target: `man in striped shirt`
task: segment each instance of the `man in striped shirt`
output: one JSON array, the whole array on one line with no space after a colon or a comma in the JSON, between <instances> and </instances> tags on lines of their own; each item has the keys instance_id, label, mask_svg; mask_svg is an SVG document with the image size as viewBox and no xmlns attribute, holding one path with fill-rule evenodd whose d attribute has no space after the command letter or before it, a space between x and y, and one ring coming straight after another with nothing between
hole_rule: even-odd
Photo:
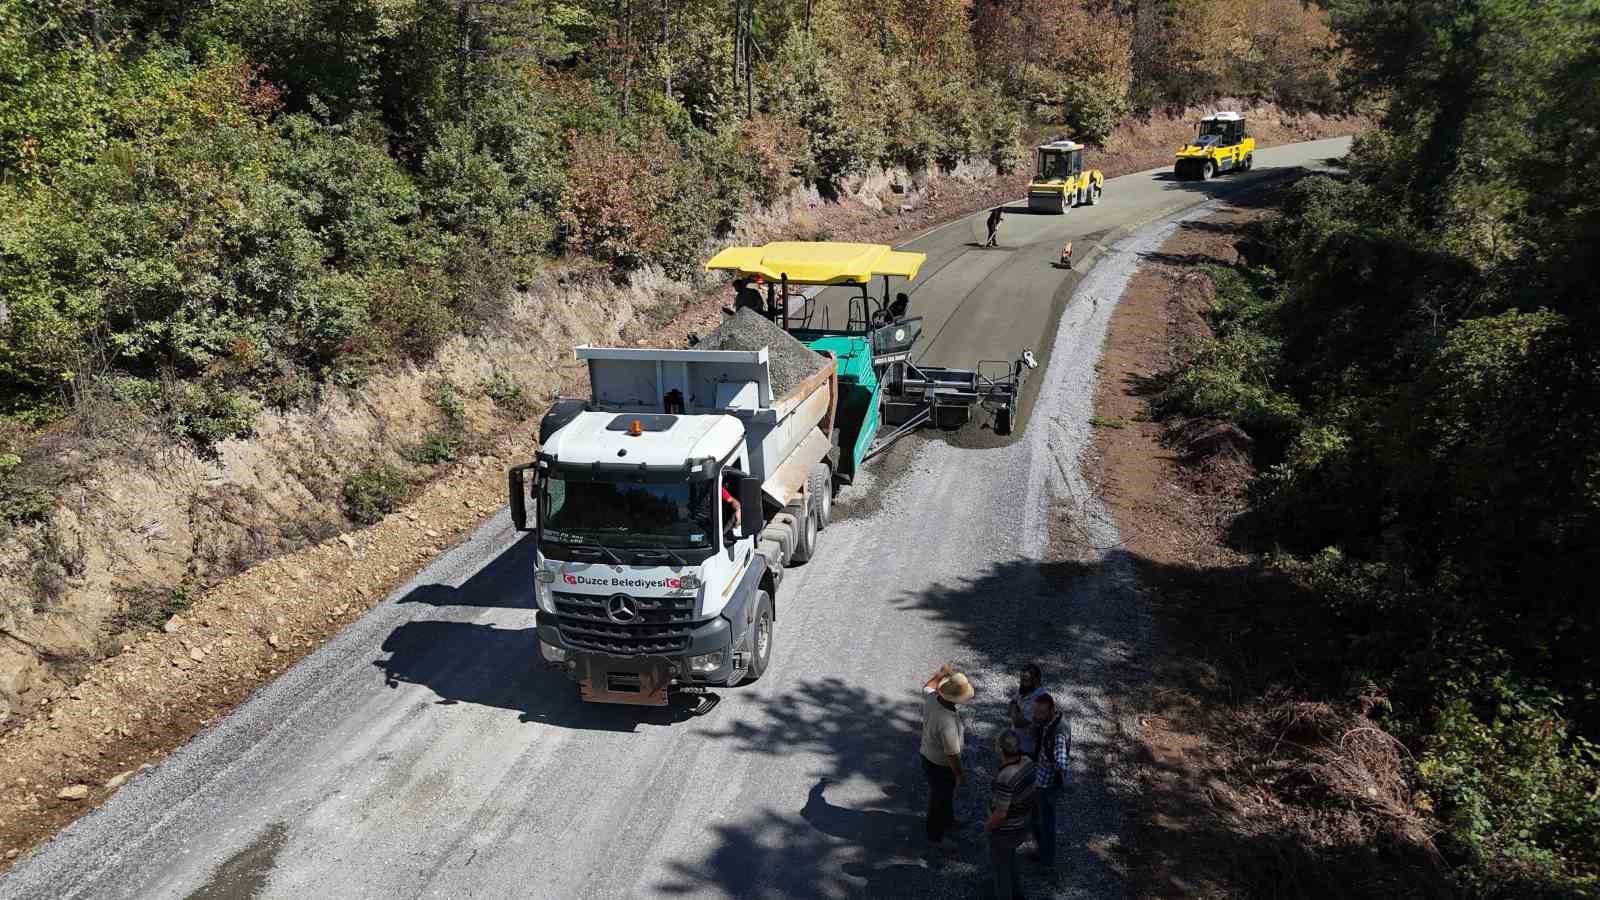
<instances>
[{"instance_id":1,"label":"man in striped shirt","mask_svg":"<svg viewBox=\"0 0 1600 900\"><path fill-rule=\"evenodd\" d=\"M1033 828L1038 844L1036 860L1045 867L1054 866L1056 845L1056 806L1063 791L1064 778L1067 770L1071 745L1071 723L1058 708L1052 694L1042 692L1034 702L1033 715L1037 736L1036 773L1038 794L1033 813Z\"/></svg>"},{"instance_id":2,"label":"man in striped shirt","mask_svg":"<svg viewBox=\"0 0 1600 900\"><path fill-rule=\"evenodd\" d=\"M1001 764L993 782L990 814L984 826L989 835L989 845L997 900L1022 900L1021 882L1016 860L1016 851L1027 835L1037 792L1037 778L1034 763L1022 753L1019 731L1005 728L997 736L994 745Z\"/></svg>"}]
</instances>

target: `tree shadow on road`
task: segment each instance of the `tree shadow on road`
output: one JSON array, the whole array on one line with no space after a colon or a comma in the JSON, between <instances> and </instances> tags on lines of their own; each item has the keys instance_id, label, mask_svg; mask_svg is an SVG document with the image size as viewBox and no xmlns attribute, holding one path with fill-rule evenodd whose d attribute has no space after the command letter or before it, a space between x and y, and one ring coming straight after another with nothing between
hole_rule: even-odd
<instances>
[{"instance_id":1,"label":"tree shadow on road","mask_svg":"<svg viewBox=\"0 0 1600 900\"><path fill-rule=\"evenodd\" d=\"M707 736L733 742L741 751L790 760L816 760L815 783L805 797L778 798L748 821L714 826L715 848L702 860L675 863L673 878L657 887L663 893L688 894L713 886L737 896L808 897L987 897L990 875L982 823L996 764L991 739L1007 723L1004 712L1015 671L1024 660L1040 660L1059 699L1085 722L1118 718L1093 679L1112 677L1110 666L1121 663L1128 640L1101 634L1103 607L1116 601L1097 581L1092 599L1079 598L1055 579L1087 577L1082 569L1019 561L1000 564L974 579L908 594L896 601L909 614L929 615L953 630L970 655L957 661L974 679L980 696L963 710L968 735L963 759L969 780L957 795L958 839L965 847L954 859L928 855L923 826L927 793L919 760L921 698L912 685L889 696L833 677L788 688L765 701L757 714L730 721ZM1025 869L1025 883L1034 896L1059 895L1074 886L1109 895L1121 892L1115 779L1123 777L1106 760L1126 755L1100 727L1074 727L1075 756L1083 762L1061 807L1061 868L1054 873Z\"/></svg>"},{"instance_id":2,"label":"tree shadow on road","mask_svg":"<svg viewBox=\"0 0 1600 900\"><path fill-rule=\"evenodd\" d=\"M545 668L530 615L528 627L502 626L452 618L422 619L405 622L388 635L381 648L385 656L373 662L390 688L413 683L436 694L440 705L468 703L518 712L520 720L577 729L625 732L637 731L640 726L665 726L691 719L699 698L675 695L667 707L618 706L582 703L575 685L562 674ZM445 608L479 607L530 611L534 610L532 573L535 548L531 535L519 540L456 587L444 584L420 585L399 600L400 604L420 603Z\"/></svg>"},{"instance_id":3,"label":"tree shadow on road","mask_svg":"<svg viewBox=\"0 0 1600 900\"><path fill-rule=\"evenodd\" d=\"M438 705L473 704L518 712L519 720L582 730L634 732L641 726L666 726L692 719L699 698L674 695L667 707L653 707L589 704L580 700L576 686L560 673L545 669L538 647L535 628L505 628L470 622L419 620L405 623L393 631L381 646L385 657L372 663L382 671L386 686L397 689L404 683L424 687L438 696Z\"/></svg>"},{"instance_id":4,"label":"tree shadow on road","mask_svg":"<svg viewBox=\"0 0 1600 900\"><path fill-rule=\"evenodd\" d=\"M653 887L654 892L672 895L701 894L710 886L737 897L831 898L842 896L905 898L978 895L986 878L981 830L976 827L987 781L980 788L977 777L957 796L961 838L968 846L956 859L929 856L924 829L926 791L918 755L921 730L920 697L909 690L891 697L833 677L795 686L763 702L755 714L725 721L706 737L730 742L741 752L784 762L814 761L814 782L805 796L766 795L763 807L743 821L712 826L713 849L702 859L673 862L670 877ZM969 752L970 765L983 752Z\"/></svg>"},{"instance_id":5,"label":"tree shadow on road","mask_svg":"<svg viewBox=\"0 0 1600 900\"><path fill-rule=\"evenodd\" d=\"M461 606L534 610L535 606L532 577L536 555L536 536L530 533L521 537L458 587L438 583L419 585L399 600L399 604L424 604L441 607Z\"/></svg>"}]
</instances>

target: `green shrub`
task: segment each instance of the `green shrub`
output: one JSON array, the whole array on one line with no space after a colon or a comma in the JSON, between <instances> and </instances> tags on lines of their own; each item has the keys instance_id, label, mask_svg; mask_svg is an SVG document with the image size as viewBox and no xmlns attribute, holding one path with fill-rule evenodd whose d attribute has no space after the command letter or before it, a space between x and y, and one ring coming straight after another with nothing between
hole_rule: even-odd
<instances>
[{"instance_id":1,"label":"green shrub","mask_svg":"<svg viewBox=\"0 0 1600 900\"><path fill-rule=\"evenodd\" d=\"M1237 423L1255 436L1280 439L1286 436L1299 417L1298 407L1292 398L1274 389L1271 383L1281 348L1275 340L1257 332L1242 329L1207 344L1174 376L1154 404L1161 413L1179 413L1188 417L1225 420Z\"/></svg>"},{"instance_id":2,"label":"green shrub","mask_svg":"<svg viewBox=\"0 0 1600 900\"><path fill-rule=\"evenodd\" d=\"M108 625L115 631L129 631L138 629L159 630L171 617L190 607L195 599L191 584L184 582L174 586L165 586L148 584L125 588L119 591L120 609L110 617Z\"/></svg>"},{"instance_id":3,"label":"green shrub","mask_svg":"<svg viewBox=\"0 0 1600 900\"><path fill-rule=\"evenodd\" d=\"M174 435L192 442L200 449L205 450L224 440L245 437L252 433L254 419L259 410L256 404L235 392L209 380L191 384L175 383L167 387L162 398L162 417L166 429Z\"/></svg>"},{"instance_id":4,"label":"green shrub","mask_svg":"<svg viewBox=\"0 0 1600 900\"><path fill-rule=\"evenodd\" d=\"M880 154L873 137L882 133L866 122L860 90L853 90L834 60L829 59L812 36L793 29L778 49L773 64L763 70L763 105L783 123L806 134L806 150L800 165L803 178L836 182L869 166Z\"/></svg>"},{"instance_id":5,"label":"green shrub","mask_svg":"<svg viewBox=\"0 0 1600 900\"><path fill-rule=\"evenodd\" d=\"M428 360L459 326L459 320L449 305L450 290L443 273L415 268L402 271L392 271L382 276L373 286L367 308L368 327L355 345L362 351L381 359L386 351L397 351L414 360Z\"/></svg>"},{"instance_id":6,"label":"green shrub","mask_svg":"<svg viewBox=\"0 0 1600 900\"><path fill-rule=\"evenodd\" d=\"M498 412L507 417L514 419L523 419L532 413L532 406L521 386L503 374L495 373L492 377L481 384L480 389L484 396L491 400Z\"/></svg>"},{"instance_id":7,"label":"green shrub","mask_svg":"<svg viewBox=\"0 0 1600 900\"><path fill-rule=\"evenodd\" d=\"M373 524L400 507L410 492L410 484L401 473L389 467L380 465L365 468L347 478L344 483L343 494L346 513L352 520L362 524Z\"/></svg>"},{"instance_id":8,"label":"green shrub","mask_svg":"<svg viewBox=\"0 0 1600 900\"><path fill-rule=\"evenodd\" d=\"M1496 893L1496 887L1522 882L1529 893L1577 896L1600 887L1600 873L1592 867L1600 853L1600 750L1575 732L1561 712L1562 697L1520 676L1496 674L1483 680L1477 691L1455 694L1441 703L1416 769L1448 829L1441 839L1447 853L1470 862L1463 874L1485 893Z\"/></svg>"},{"instance_id":9,"label":"green shrub","mask_svg":"<svg viewBox=\"0 0 1600 900\"><path fill-rule=\"evenodd\" d=\"M441 379L433 384L429 399L431 403L443 416L447 425L451 426L452 430L458 430L466 424L466 407L455 385L447 379Z\"/></svg>"},{"instance_id":10,"label":"green shrub","mask_svg":"<svg viewBox=\"0 0 1600 900\"><path fill-rule=\"evenodd\" d=\"M1126 82L1113 73L1092 72L1067 78L1059 86L1062 120L1072 129L1074 139L1089 142L1102 142L1130 111Z\"/></svg>"},{"instance_id":11,"label":"green shrub","mask_svg":"<svg viewBox=\"0 0 1600 900\"><path fill-rule=\"evenodd\" d=\"M420 465L436 465L442 463L455 461L459 456L460 439L452 435L447 435L436 432L429 432L424 439L408 453L411 460Z\"/></svg>"},{"instance_id":12,"label":"green shrub","mask_svg":"<svg viewBox=\"0 0 1600 900\"><path fill-rule=\"evenodd\" d=\"M53 495L41 485L27 483L18 473L22 463L21 456L12 452L0 451L0 518L15 525L40 521L50 513L55 501Z\"/></svg>"},{"instance_id":13,"label":"green shrub","mask_svg":"<svg viewBox=\"0 0 1600 900\"><path fill-rule=\"evenodd\" d=\"M1250 327L1260 330L1275 325L1266 319L1281 307L1276 273L1268 268L1245 268L1216 265L1204 265L1202 271L1212 283L1215 295L1207 317L1214 331L1223 336L1238 328Z\"/></svg>"}]
</instances>

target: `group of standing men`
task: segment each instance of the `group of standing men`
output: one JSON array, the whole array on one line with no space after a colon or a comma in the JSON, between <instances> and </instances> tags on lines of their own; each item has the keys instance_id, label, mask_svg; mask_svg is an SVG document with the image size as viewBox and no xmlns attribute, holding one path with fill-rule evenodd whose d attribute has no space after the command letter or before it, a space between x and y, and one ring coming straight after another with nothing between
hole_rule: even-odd
<instances>
[{"instance_id":1,"label":"group of standing men","mask_svg":"<svg viewBox=\"0 0 1600 900\"><path fill-rule=\"evenodd\" d=\"M998 733L993 744L1000 763L992 784L989 816L984 821L998 900L1020 900L1022 893L1016 855L1031 833L1036 849L1030 856L1046 868L1054 866L1056 857L1056 808L1061 797L1071 746L1071 726L1053 696L1042 688L1042 671L1031 661L1020 669L1018 690L1008 703L1009 726ZM947 664L924 683L924 724L921 742L921 761L929 786L927 837L931 846L949 853L960 849L948 835L953 827L955 791L967 780L962 758L965 726L959 709L977 695L968 678Z\"/></svg>"}]
</instances>

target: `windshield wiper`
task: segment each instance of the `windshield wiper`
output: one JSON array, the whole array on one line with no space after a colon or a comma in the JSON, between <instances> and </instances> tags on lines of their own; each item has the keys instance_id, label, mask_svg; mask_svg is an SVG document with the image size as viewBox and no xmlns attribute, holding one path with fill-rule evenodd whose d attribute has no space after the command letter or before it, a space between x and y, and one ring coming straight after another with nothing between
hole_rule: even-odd
<instances>
[{"instance_id":1,"label":"windshield wiper","mask_svg":"<svg viewBox=\"0 0 1600 900\"><path fill-rule=\"evenodd\" d=\"M658 546L649 546L637 548L633 548L636 556L643 555L662 555L670 557L674 560L681 566L688 568L689 564L685 559L665 545Z\"/></svg>"},{"instance_id":2,"label":"windshield wiper","mask_svg":"<svg viewBox=\"0 0 1600 900\"><path fill-rule=\"evenodd\" d=\"M620 567L625 565L620 557L610 548L596 541L580 544L569 544L574 554L598 554L603 553L611 559L615 565Z\"/></svg>"}]
</instances>

